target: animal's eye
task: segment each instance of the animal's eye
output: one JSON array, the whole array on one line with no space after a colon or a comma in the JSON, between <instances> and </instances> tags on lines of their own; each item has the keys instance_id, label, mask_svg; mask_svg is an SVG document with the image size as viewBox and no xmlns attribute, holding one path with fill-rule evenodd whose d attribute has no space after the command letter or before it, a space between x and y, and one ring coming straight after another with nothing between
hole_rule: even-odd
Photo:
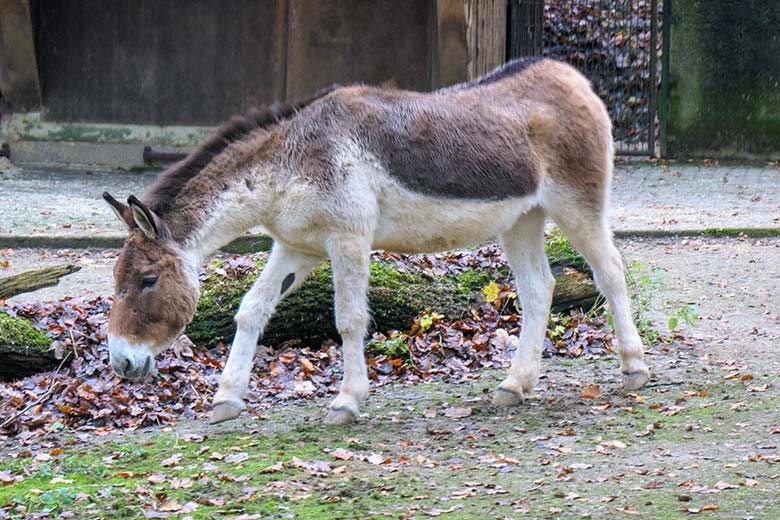
<instances>
[{"instance_id":1,"label":"animal's eye","mask_svg":"<svg viewBox=\"0 0 780 520\"><path fill-rule=\"evenodd\" d=\"M144 289L150 288L154 286L159 278L156 276L146 276L142 278L141 283L141 288Z\"/></svg>"}]
</instances>

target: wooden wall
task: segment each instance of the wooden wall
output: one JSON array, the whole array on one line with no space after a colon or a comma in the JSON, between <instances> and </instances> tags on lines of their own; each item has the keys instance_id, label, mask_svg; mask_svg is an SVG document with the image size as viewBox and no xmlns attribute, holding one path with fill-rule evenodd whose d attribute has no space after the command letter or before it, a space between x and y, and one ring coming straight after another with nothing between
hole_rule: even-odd
<instances>
[{"instance_id":1,"label":"wooden wall","mask_svg":"<svg viewBox=\"0 0 780 520\"><path fill-rule=\"evenodd\" d=\"M0 0L0 110L26 110L33 109L40 105L41 98L30 11L26 0Z\"/></svg>"},{"instance_id":2,"label":"wooden wall","mask_svg":"<svg viewBox=\"0 0 780 520\"><path fill-rule=\"evenodd\" d=\"M459 82L483 73L503 62L506 6L503 0L149 0L0 0L0 20L9 20L8 13L27 13L21 26L36 60L26 55L13 70L25 70L35 81L32 97L10 106L19 112L39 103L44 120L169 125L212 125L256 105L306 96L329 84L362 82L418 90L429 90ZM9 86L7 65L0 56L0 90L11 93L22 91ZM7 22L0 25L0 46L8 37Z\"/></svg>"}]
</instances>

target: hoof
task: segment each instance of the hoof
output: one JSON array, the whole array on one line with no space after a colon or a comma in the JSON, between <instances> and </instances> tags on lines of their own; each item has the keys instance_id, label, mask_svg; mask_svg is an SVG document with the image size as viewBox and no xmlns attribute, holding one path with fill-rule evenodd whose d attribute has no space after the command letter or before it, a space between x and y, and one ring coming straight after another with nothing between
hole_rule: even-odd
<instances>
[{"instance_id":1,"label":"hoof","mask_svg":"<svg viewBox=\"0 0 780 520\"><path fill-rule=\"evenodd\" d=\"M327 425L344 425L351 424L357 421L357 414L351 410L344 407L340 408L330 408L324 421Z\"/></svg>"},{"instance_id":2,"label":"hoof","mask_svg":"<svg viewBox=\"0 0 780 520\"><path fill-rule=\"evenodd\" d=\"M523 396L521 393L499 386L496 390L492 401L493 405L503 407L515 406L523 402Z\"/></svg>"},{"instance_id":3,"label":"hoof","mask_svg":"<svg viewBox=\"0 0 780 520\"><path fill-rule=\"evenodd\" d=\"M646 367L642 369L636 370L629 372L623 372L623 385L625 390L632 391L640 389L646 384L650 377L649 371Z\"/></svg>"},{"instance_id":4,"label":"hoof","mask_svg":"<svg viewBox=\"0 0 780 520\"><path fill-rule=\"evenodd\" d=\"M211 416L209 422L211 424L215 424L234 419L234 418L238 417L243 407L242 405L234 402L226 401L228 402L220 402L214 404Z\"/></svg>"}]
</instances>

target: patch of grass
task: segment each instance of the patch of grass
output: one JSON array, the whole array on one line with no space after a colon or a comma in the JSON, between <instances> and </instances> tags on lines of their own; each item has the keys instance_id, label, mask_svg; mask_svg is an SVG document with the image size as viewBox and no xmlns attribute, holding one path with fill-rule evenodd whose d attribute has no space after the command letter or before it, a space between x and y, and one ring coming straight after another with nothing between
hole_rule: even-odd
<instances>
[{"instance_id":1,"label":"patch of grass","mask_svg":"<svg viewBox=\"0 0 780 520\"><path fill-rule=\"evenodd\" d=\"M412 355L408 346L408 336L399 332L395 332L388 337L383 339L373 339L367 343L366 348L369 354L384 355L390 358L400 358L406 362L413 363Z\"/></svg>"},{"instance_id":2,"label":"patch of grass","mask_svg":"<svg viewBox=\"0 0 780 520\"><path fill-rule=\"evenodd\" d=\"M640 261L634 261L629 266L626 274L633 311L634 322L639 334L645 338L651 345L669 340L657 328L649 316L657 295L663 288L666 271L652 265L648 270ZM667 325L670 331L676 329L681 322L693 327L698 319L696 308L690 305L672 302L667 302L669 309L667 319ZM612 326L612 315L608 312L609 321Z\"/></svg>"}]
</instances>

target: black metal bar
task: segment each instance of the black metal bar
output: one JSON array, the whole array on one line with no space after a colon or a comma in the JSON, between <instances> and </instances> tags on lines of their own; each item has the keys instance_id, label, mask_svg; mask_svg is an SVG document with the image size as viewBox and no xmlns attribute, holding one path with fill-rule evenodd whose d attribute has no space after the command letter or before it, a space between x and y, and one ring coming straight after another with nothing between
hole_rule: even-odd
<instances>
[{"instance_id":1,"label":"black metal bar","mask_svg":"<svg viewBox=\"0 0 780 520\"><path fill-rule=\"evenodd\" d=\"M186 154L175 152L156 152L149 146L145 146L143 152L143 160L145 164L148 164L156 162L177 162L185 158Z\"/></svg>"},{"instance_id":2,"label":"black metal bar","mask_svg":"<svg viewBox=\"0 0 780 520\"><path fill-rule=\"evenodd\" d=\"M658 42L657 38L658 28L658 0L651 0L651 27L649 73L649 94L650 98L649 102L648 143L648 151L650 155L655 155L657 125L656 120L658 112L658 96L657 73L657 48Z\"/></svg>"},{"instance_id":3,"label":"black metal bar","mask_svg":"<svg viewBox=\"0 0 780 520\"><path fill-rule=\"evenodd\" d=\"M661 87L659 113L659 123L660 157L666 157L667 153L668 136L669 84L671 76L670 65L670 42L672 26L672 0L663 0L662 41Z\"/></svg>"},{"instance_id":4,"label":"black metal bar","mask_svg":"<svg viewBox=\"0 0 780 520\"><path fill-rule=\"evenodd\" d=\"M8 144L9 143L3 143L1 147L0 148L0 157L3 157L10 158L10 148Z\"/></svg>"}]
</instances>

